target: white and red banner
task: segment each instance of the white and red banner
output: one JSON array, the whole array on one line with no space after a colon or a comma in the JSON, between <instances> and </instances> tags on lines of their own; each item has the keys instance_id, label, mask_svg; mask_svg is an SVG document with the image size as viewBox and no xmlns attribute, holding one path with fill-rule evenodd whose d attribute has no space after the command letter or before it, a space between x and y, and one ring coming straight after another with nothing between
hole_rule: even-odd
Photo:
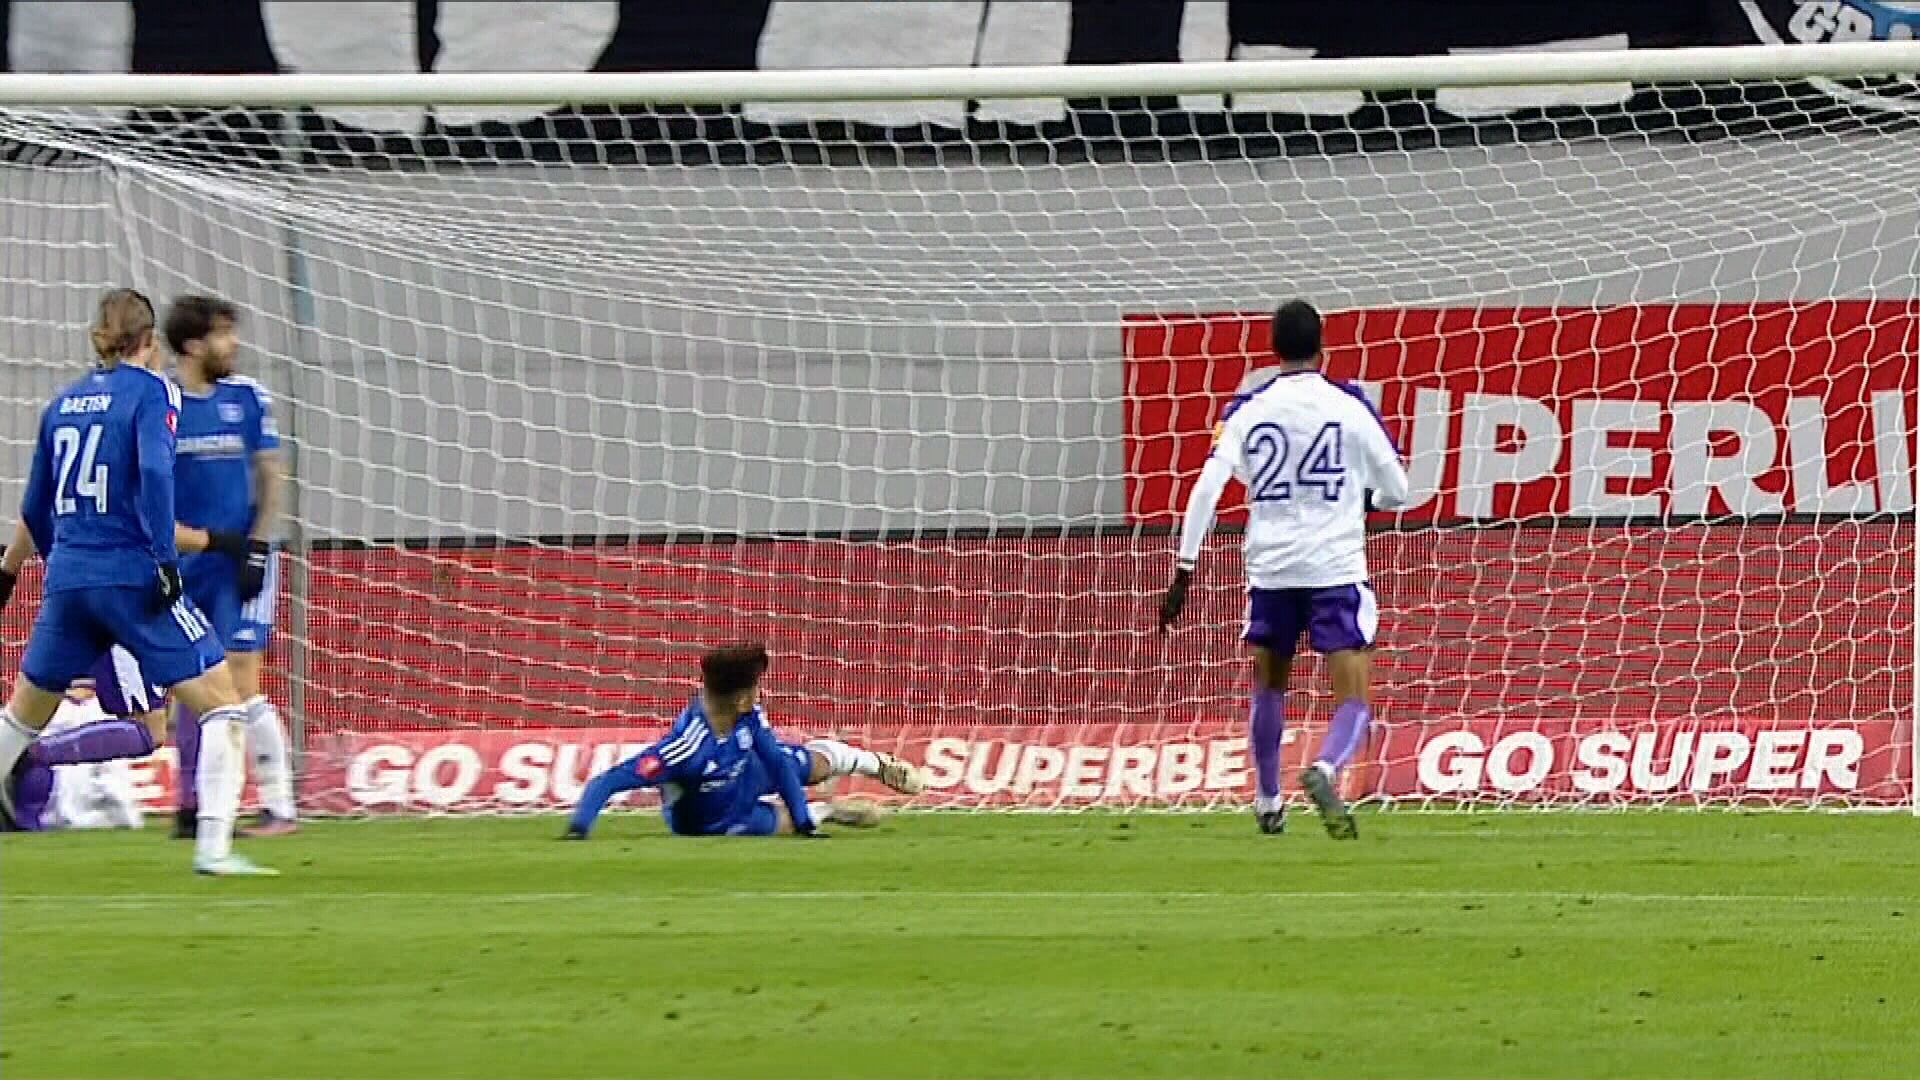
<instances>
[{"instance_id":1,"label":"white and red banner","mask_svg":"<svg viewBox=\"0 0 1920 1080\"><path fill-rule=\"evenodd\" d=\"M1366 386L1408 458L1415 502L1401 521L1486 522L1546 517L1657 519L1795 514L1858 515L1911 512L1916 370L1920 360L1920 301L1838 300L1790 303L1637 305L1606 308L1490 308L1369 310L1334 314L1326 322L1327 371ZM1220 411L1249 370L1269 364L1266 315L1133 316L1124 327L1128 515L1139 523L1173 523L1210 447L1211 429Z\"/></svg>"},{"instance_id":2,"label":"white and red banner","mask_svg":"<svg viewBox=\"0 0 1920 1080\"><path fill-rule=\"evenodd\" d=\"M133 799L142 814L168 815L173 813L176 805L176 789L179 782L176 749L169 745L144 758L127 761ZM243 785L242 807L258 807L259 803L258 791L252 778L248 777Z\"/></svg>"},{"instance_id":3,"label":"white and red banner","mask_svg":"<svg viewBox=\"0 0 1920 1080\"><path fill-rule=\"evenodd\" d=\"M1907 733L1897 722L1849 723L1717 720L1624 723L1599 718L1532 725L1478 719L1454 724L1380 723L1368 750L1347 775L1348 794L1406 800L1613 803L1684 801L1803 803L1826 798L1852 805L1901 803L1909 797ZM1252 779L1241 725L1235 721L1153 724L1096 722L1032 729L927 725L881 726L848 737L924 765L928 781L927 805L972 808L1234 804L1251 798ZM309 810L329 813L554 811L570 807L592 775L639 751L648 739L633 731L600 728L544 731L455 731L341 735L319 741L311 751L301 799ZM1307 762L1320 732L1315 722L1289 729L1282 765L1288 778ZM886 794L867 780L836 788L836 793ZM652 793L639 793L633 800L652 805Z\"/></svg>"},{"instance_id":4,"label":"white and red banner","mask_svg":"<svg viewBox=\"0 0 1920 1080\"><path fill-rule=\"evenodd\" d=\"M936 805L1011 806L1209 802L1237 796L1251 785L1243 735L1236 724L1210 722L1187 725L1093 723L1073 730L1055 727L972 729L934 725L877 725L869 731L841 733L861 746L894 752L926 767L930 802ZM592 775L642 750L659 732L596 728L536 731L457 731L338 735L315 742L303 784L303 803L324 812L555 810L571 806ZM887 794L871 781L854 780L835 787L836 793ZM652 793L639 793L634 800L652 804Z\"/></svg>"}]
</instances>

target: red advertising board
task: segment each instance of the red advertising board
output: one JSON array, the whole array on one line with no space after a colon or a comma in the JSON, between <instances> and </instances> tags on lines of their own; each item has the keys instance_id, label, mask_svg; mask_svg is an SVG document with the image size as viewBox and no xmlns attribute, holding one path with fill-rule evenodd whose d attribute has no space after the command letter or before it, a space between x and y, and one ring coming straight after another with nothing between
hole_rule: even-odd
<instances>
[{"instance_id":1,"label":"red advertising board","mask_svg":"<svg viewBox=\"0 0 1920 1080\"><path fill-rule=\"evenodd\" d=\"M1328 375L1366 383L1407 455L1417 502L1402 521L1489 521L1544 516L1659 518L1739 514L1904 512L1912 509L1914 391L1920 346L1920 300L1643 305L1604 308L1497 308L1363 310L1329 315L1325 328ZM1142 523L1173 523L1206 455L1215 418L1250 369L1271 364L1264 314L1131 316L1123 328L1128 517Z\"/></svg>"},{"instance_id":2,"label":"red advertising board","mask_svg":"<svg viewBox=\"0 0 1920 1080\"><path fill-rule=\"evenodd\" d=\"M1212 720L1198 725L1092 723L1070 728L963 727L926 724L890 725L839 733L863 746L888 751L926 765L931 804L977 807L1206 802L1240 798L1250 783L1241 726ZM660 731L638 728L534 731L458 731L339 735L317 742L304 801L318 810L347 813L402 811L550 810L570 807L591 775L637 752ZM849 779L832 789L836 794L891 795L871 780ZM657 803L651 792L633 797L643 806ZM1295 768L1306 742L1295 739Z\"/></svg>"},{"instance_id":3,"label":"red advertising board","mask_svg":"<svg viewBox=\"0 0 1920 1080\"><path fill-rule=\"evenodd\" d=\"M1891 721L1857 724L1728 719L1627 724L1573 717L1528 726L1488 718L1457 725L1383 724L1347 780L1347 795L1409 800L1604 803L1651 801L1800 802L1828 798L1854 803L1898 804L1909 796L1906 756ZM862 744L898 754L925 766L928 805L970 808L1199 805L1244 802L1252 786L1242 727L1234 722L1211 721L1181 726L1106 722L1028 729L913 724L842 733ZM640 750L645 735L634 730L580 729L565 731L457 731L337 735L316 744L302 802L311 809L332 813L550 811L570 807L591 775ZM1287 776L1305 764L1320 731L1294 727L1283 758ZM869 780L837 784L832 793L889 796ZM649 791L628 800L636 805L658 805Z\"/></svg>"},{"instance_id":4,"label":"red advertising board","mask_svg":"<svg viewBox=\"0 0 1920 1080\"><path fill-rule=\"evenodd\" d=\"M143 813L158 815L172 814L176 804L176 786L179 782L176 752L173 747L167 746L146 757L128 762L132 794L135 802ZM258 792L250 776L243 785L242 803L245 807L258 805Z\"/></svg>"}]
</instances>

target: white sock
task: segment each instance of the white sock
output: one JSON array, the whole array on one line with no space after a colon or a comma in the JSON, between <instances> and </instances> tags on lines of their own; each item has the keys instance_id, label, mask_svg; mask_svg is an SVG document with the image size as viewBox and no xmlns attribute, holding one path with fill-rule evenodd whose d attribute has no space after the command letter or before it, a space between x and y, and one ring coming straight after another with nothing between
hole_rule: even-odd
<instances>
[{"instance_id":1,"label":"white sock","mask_svg":"<svg viewBox=\"0 0 1920 1080\"><path fill-rule=\"evenodd\" d=\"M226 858L231 852L233 831L244 772L243 727L248 721L243 707L227 707L206 712L201 719L200 755L197 774L198 814L195 854L196 862L213 862Z\"/></svg>"},{"instance_id":2,"label":"white sock","mask_svg":"<svg viewBox=\"0 0 1920 1080\"><path fill-rule=\"evenodd\" d=\"M808 742L808 748L826 759L832 777L854 774L869 777L877 777L881 768L880 758L873 751L861 750L841 741L830 739L816 739Z\"/></svg>"},{"instance_id":3,"label":"white sock","mask_svg":"<svg viewBox=\"0 0 1920 1080\"><path fill-rule=\"evenodd\" d=\"M1282 800L1280 796L1256 795L1255 804L1255 811L1262 814L1276 812L1282 809Z\"/></svg>"},{"instance_id":4,"label":"white sock","mask_svg":"<svg viewBox=\"0 0 1920 1080\"><path fill-rule=\"evenodd\" d=\"M809 816L814 823L820 824L829 822L832 815L832 804L828 802L809 802L807 805Z\"/></svg>"},{"instance_id":5,"label":"white sock","mask_svg":"<svg viewBox=\"0 0 1920 1080\"><path fill-rule=\"evenodd\" d=\"M1331 780L1336 778L1338 770L1328 762L1321 760L1313 762L1313 767L1317 769L1326 777Z\"/></svg>"},{"instance_id":6,"label":"white sock","mask_svg":"<svg viewBox=\"0 0 1920 1080\"><path fill-rule=\"evenodd\" d=\"M250 761L262 800L268 812L276 818L290 821L296 817L287 738L277 709L266 696L257 696L247 703L247 743L250 754Z\"/></svg>"},{"instance_id":7,"label":"white sock","mask_svg":"<svg viewBox=\"0 0 1920 1080\"><path fill-rule=\"evenodd\" d=\"M39 733L22 725L6 707L0 707L0 778L9 775L15 764L39 736Z\"/></svg>"}]
</instances>

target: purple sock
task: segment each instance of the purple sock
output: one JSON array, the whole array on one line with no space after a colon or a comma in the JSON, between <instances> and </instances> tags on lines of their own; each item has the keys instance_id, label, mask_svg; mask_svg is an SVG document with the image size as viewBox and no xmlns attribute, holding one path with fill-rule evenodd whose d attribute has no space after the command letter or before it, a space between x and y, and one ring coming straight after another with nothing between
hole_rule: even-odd
<instances>
[{"instance_id":1,"label":"purple sock","mask_svg":"<svg viewBox=\"0 0 1920 1080\"><path fill-rule=\"evenodd\" d=\"M1248 739L1250 752L1254 762L1257 794L1269 798L1278 796L1280 789L1280 757L1284 726L1285 692L1271 690L1255 690L1252 697Z\"/></svg>"},{"instance_id":2,"label":"purple sock","mask_svg":"<svg viewBox=\"0 0 1920 1080\"><path fill-rule=\"evenodd\" d=\"M23 831L41 831L44 814L51 799L53 786L53 772L49 766L29 762L17 775L14 791L16 822Z\"/></svg>"},{"instance_id":3,"label":"purple sock","mask_svg":"<svg viewBox=\"0 0 1920 1080\"><path fill-rule=\"evenodd\" d=\"M1371 709L1364 701L1349 699L1340 704L1333 713L1328 729L1315 762L1323 762L1336 770L1344 768L1359 748L1366 743L1371 717Z\"/></svg>"},{"instance_id":4,"label":"purple sock","mask_svg":"<svg viewBox=\"0 0 1920 1080\"><path fill-rule=\"evenodd\" d=\"M176 788L176 805L181 810L197 810L197 767L199 755L200 725L198 716L182 705L175 705L172 714L173 737L177 749Z\"/></svg>"},{"instance_id":5,"label":"purple sock","mask_svg":"<svg viewBox=\"0 0 1920 1080\"><path fill-rule=\"evenodd\" d=\"M48 766L85 764L142 757L152 753L155 747L151 734L144 725L124 719L109 719L84 725L44 737L34 743L31 752L36 763Z\"/></svg>"}]
</instances>

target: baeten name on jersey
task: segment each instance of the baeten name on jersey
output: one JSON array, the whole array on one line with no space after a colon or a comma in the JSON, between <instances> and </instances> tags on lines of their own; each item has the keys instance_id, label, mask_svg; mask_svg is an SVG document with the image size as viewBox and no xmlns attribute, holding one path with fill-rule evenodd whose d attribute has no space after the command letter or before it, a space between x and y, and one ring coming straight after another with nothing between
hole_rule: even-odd
<instances>
[{"instance_id":1,"label":"baeten name on jersey","mask_svg":"<svg viewBox=\"0 0 1920 1080\"><path fill-rule=\"evenodd\" d=\"M112 394L90 394L70 397L62 399L58 411L59 415L71 415L104 413L110 410L112 399Z\"/></svg>"}]
</instances>

